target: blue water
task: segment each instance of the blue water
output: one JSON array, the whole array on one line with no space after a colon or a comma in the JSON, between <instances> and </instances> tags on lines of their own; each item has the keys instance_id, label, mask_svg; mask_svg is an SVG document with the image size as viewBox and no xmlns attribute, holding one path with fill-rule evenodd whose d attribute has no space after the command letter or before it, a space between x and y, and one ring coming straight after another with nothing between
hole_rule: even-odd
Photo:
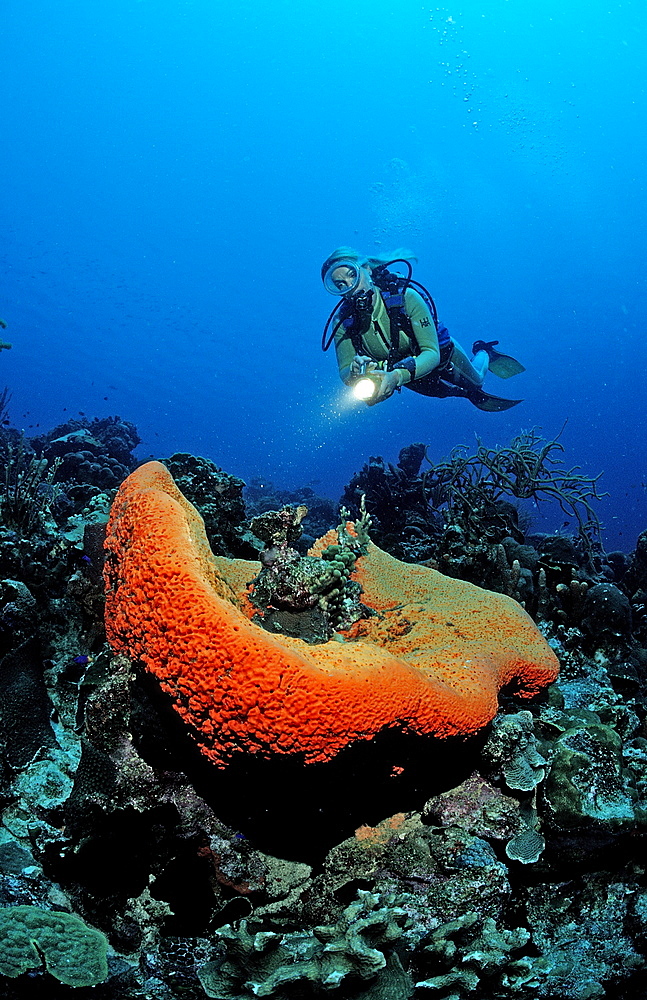
<instances>
[{"instance_id":1,"label":"blue water","mask_svg":"<svg viewBox=\"0 0 647 1000\"><path fill-rule=\"evenodd\" d=\"M258 475L288 488L316 481L319 492L334 498L370 454L395 461L402 445L424 440L438 459L458 443L506 443L522 429L538 427L547 438L562 432L565 462L601 479L610 496L598 505L608 547L630 550L647 523L647 470L645 380L645 76L647 9L639 0L493 0L431 6L408 0L321 3L304 0L3 0L2 13L0 224L3 275L0 308L13 349L0 353L0 382L13 392L9 415L31 435L83 412L90 417L118 414L139 426L141 458L182 450L204 455L246 480ZM494 339L525 363L528 371L506 384L489 375L488 390L525 398L523 405L502 414L484 414L463 400L433 400L405 391L375 408L348 403L332 355L320 350L321 328L333 304L318 280L321 261L340 243L378 252L405 245L420 257L415 276L430 288L449 331L468 348L475 338Z\"/></svg>"}]
</instances>

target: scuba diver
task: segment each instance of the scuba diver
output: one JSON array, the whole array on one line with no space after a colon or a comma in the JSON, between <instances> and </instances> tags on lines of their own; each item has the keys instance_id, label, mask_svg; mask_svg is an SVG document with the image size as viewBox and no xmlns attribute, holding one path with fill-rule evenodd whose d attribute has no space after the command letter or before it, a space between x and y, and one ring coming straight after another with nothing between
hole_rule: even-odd
<instances>
[{"instance_id":1,"label":"scuba diver","mask_svg":"<svg viewBox=\"0 0 647 1000\"><path fill-rule=\"evenodd\" d=\"M517 360L495 350L498 341L475 341L471 360L438 319L435 303L427 289L412 278L412 262L417 258L403 250L392 256L366 256L349 247L340 247L325 260L321 271L324 288L341 299L329 317L322 335L322 347L325 352L334 342L341 380L352 388L355 395L371 406L383 401L404 386L423 395L439 397L458 396L468 398L478 409L494 412L508 409L523 400L502 398L485 392L482 387L487 370L502 378L508 378L526 370ZM388 270L394 264L404 265L409 272L404 276Z\"/></svg>"}]
</instances>

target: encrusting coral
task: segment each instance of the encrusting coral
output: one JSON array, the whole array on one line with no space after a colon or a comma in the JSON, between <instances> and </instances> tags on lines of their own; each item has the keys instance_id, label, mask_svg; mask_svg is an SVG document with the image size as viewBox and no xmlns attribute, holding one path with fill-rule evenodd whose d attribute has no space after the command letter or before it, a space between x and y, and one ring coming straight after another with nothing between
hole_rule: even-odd
<instances>
[{"instance_id":1,"label":"encrusting coral","mask_svg":"<svg viewBox=\"0 0 647 1000\"><path fill-rule=\"evenodd\" d=\"M269 634L245 616L241 583L258 571L255 563L212 556L200 516L178 490L169 472L158 462L149 462L131 474L121 486L113 505L106 540L106 630L113 649L142 660L170 697L205 755L221 766L238 750L262 755L301 754L306 763L329 760L344 748L387 729L443 737L473 734L489 722L497 712L497 692L510 685L523 697L531 697L557 677L558 660L527 614L511 599L441 575L426 567L405 565L371 545L352 576L364 587L363 602L380 613L355 624L343 643L334 639L316 647L299 639Z\"/></svg>"},{"instance_id":2,"label":"encrusting coral","mask_svg":"<svg viewBox=\"0 0 647 1000\"><path fill-rule=\"evenodd\" d=\"M108 974L106 955L108 941L101 932L89 927L76 914L46 910L35 906L23 905L0 908L0 975L15 978L28 970L40 968L43 960L50 974L62 983L72 987L93 986L104 981Z\"/></svg>"}]
</instances>

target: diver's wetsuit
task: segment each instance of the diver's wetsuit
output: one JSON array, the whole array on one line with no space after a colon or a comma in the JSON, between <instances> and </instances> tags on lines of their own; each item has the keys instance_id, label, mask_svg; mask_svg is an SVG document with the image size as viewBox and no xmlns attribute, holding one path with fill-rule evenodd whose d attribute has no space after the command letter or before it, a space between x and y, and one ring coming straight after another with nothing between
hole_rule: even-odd
<instances>
[{"instance_id":1,"label":"diver's wetsuit","mask_svg":"<svg viewBox=\"0 0 647 1000\"><path fill-rule=\"evenodd\" d=\"M441 350L434 321L424 300L414 289L408 288L405 293L405 307L412 324L415 341L403 331L399 332L398 351L399 359L415 358L415 378L405 386L424 395L437 395L439 367L444 369L456 349L452 340ZM356 351L351 335L341 326L334 338L340 377L347 384L352 383L351 364L356 354L363 354L378 362L387 362L391 347L391 329L389 317L382 295L375 289L370 325L361 338L361 351ZM460 367L462 375L478 389L484 380L463 354ZM450 381L454 381L449 371L445 377Z\"/></svg>"}]
</instances>

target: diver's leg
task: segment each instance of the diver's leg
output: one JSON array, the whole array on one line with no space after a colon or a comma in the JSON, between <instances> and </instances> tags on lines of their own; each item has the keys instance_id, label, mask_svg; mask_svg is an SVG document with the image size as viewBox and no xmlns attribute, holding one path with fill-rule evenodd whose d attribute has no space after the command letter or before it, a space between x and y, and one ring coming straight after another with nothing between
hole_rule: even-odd
<instances>
[{"instance_id":1,"label":"diver's leg","mask_svg":"<svg viewBox=\"0 0 647 1000\"><path fill-rule=\"evenodd\" d=\"M489 358L485 350L479 351L470 362L465 352L457 342L453 340L453 351L451 357L451 366L457 375L461 376L477 387L481 386L488 370ZM454 382L454 380L448 371L448 381Z\"/></svg>"}]
</instances>

